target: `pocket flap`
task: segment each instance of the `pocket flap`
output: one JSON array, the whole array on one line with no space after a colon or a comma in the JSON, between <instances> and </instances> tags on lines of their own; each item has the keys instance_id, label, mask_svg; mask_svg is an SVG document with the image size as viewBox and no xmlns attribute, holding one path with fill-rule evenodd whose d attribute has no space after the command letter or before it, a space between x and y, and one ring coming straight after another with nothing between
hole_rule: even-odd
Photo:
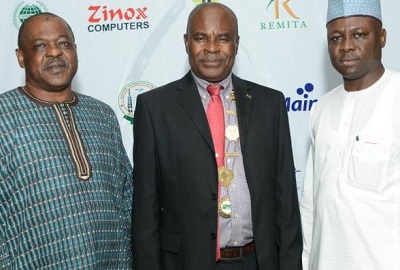
<instances>
[{"instance_id":1,"label":"pocket flap","mask_svg":"<svg viewBox=\"0 0 400 270\"><path fill-rule=\"evenodd\" d=\"M181 234L179 233L161 232L161 248L162 250L174 253L178 253L180 252L181 242Z\"/></svg>"}]
</instances>

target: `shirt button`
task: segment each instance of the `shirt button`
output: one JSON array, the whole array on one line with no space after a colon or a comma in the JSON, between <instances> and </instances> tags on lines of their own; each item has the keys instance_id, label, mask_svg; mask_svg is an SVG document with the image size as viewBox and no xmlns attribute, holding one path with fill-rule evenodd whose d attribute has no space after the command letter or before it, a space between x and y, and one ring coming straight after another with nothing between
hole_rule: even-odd
<instances>
[{"instance_id":1,"label":"shirt button","mask_svg":"<svg viewBox=\"0 0 400 270\"><path fill-rule=\"evenodd\" d=\"M215 193L212 193L211 196L211 200L214 201L216 200L217 196Z\"/></svg>"}]
</instances>

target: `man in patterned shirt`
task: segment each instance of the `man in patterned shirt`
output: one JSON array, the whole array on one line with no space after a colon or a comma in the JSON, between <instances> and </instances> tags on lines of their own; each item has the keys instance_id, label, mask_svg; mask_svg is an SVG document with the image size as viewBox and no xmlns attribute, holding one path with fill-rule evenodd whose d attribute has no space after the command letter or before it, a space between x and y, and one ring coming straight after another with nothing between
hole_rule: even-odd
<instances>
[{"instance_id":1,"label":"man in patterned shirt","mask_svg":"<svg viewBox=\"0 0 400 270\"><path fill-rule=\"evenodd\" d=\"M112 109L107 105L95 99L72 91L71 83L76 72L78 63L74 36L70 27L62 18L50 13L42 13L28 18L22 25L19 32L16 54L20 66L25 69L26 77L25 86L19 87L0 95L0 269L132 269L131 235L132 167L123 146L118 122Z\"/></svg>"}]
</instances>

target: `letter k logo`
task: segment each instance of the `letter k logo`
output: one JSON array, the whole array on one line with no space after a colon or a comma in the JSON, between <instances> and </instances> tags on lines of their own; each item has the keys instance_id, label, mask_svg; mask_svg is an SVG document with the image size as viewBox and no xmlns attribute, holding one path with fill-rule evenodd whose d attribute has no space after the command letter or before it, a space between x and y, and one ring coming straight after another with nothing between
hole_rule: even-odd
<instances>
[{"instance_id":1,"label":"letter k logo","mask_svg":"<svg viewBox=\"0 0 400 270\"><path fill-rule=\"evenodd\" d=\"M275 19L279 19L280 15L280 5L279 1L281 0L270 0L267 6L267 10L269 8L272 3L274 3L274 7ZM296 16L296 15L289 6L288 2L290 2L290 0L285 0L287 1L282 2L282 5L288 14L292 17L296 19L300 19L300 17Z\"/></svg>"}]
</instances>

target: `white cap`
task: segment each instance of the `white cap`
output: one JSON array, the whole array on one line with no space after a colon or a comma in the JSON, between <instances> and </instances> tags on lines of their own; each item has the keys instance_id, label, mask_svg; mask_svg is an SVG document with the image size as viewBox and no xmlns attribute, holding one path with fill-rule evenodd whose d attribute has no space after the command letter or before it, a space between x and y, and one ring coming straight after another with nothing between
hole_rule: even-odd
<instances>
[{"instance_id":1,"label":"white cap","mask_svg":"<svg viewBox=\"0 0 400 270\"><path fill-rule=\"evenodd\" d=\"M380 0L329 0L328 2L327 21L327 25L331 21L338 18L353 16L370 16L382 21L381 14L381 9Z\"/></svg>"}]
</instances>

